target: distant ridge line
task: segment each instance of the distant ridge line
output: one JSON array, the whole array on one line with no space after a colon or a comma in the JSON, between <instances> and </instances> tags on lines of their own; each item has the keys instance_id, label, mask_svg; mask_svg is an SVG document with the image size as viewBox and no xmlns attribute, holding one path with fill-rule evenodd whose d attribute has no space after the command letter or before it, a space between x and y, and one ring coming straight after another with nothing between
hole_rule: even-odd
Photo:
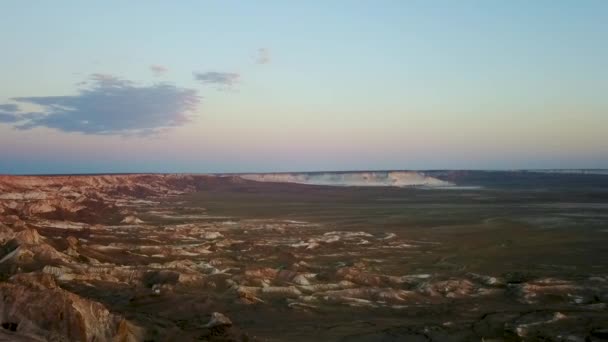
<instances>
[{"instance_id":1,"label":"distant ridge line","mask_svg":"<svg viewBox=\"0 0 608 342\"><path fill-rule=\"evenodd\" d=\"M565 168L563 169L397 169L375 170L340 170L318 171L272 171L264 172L260 171L246 172L106 172L84 173L10 173L0 173L0 176L36 176L49 177L72 176L118 176L141 175L197 175L220 176L234 176L250 174L322 174L326 173L343 174L370 173L395 172L418 172L423 173L427 172L431 173L438 172L526 172L549 173L595 174L608 175L608 169L602 168L593 168L579 169Z\"/></svg>"}]
</instances>

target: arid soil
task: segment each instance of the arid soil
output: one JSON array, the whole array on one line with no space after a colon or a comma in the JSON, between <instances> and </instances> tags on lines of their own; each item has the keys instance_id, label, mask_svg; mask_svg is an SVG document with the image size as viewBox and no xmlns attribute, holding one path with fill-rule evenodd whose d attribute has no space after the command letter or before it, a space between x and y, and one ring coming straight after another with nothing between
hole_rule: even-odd
<instances>
[{"instance_id":1,"label":"arid soil","mask_svg":"<svg viewBox=\"0 0 608 342\"><path fill-rule=\"evenodd\" d=\"M608 190L601 188L550 189L504 188L462 189L369 188L260 183L234 176L172 175L104 175L95 176L0 176L0 324L0 341L312 341L600 341L608 338ZM458 175L448 174L449 181L458 184Z\"/></svg>"}]
</instances>

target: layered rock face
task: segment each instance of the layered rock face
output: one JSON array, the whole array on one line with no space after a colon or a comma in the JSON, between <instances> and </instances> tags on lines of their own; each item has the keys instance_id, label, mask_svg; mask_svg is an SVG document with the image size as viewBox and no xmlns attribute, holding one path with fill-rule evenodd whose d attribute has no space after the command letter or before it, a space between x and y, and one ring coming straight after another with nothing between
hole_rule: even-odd
<instances>
[{"instance_id":1,"label":"layered rock face","mask_svg":"<svg viewBox=\"0 0 608 342\"><path fill-rule=\"evenodd\" d=\"M140 329L118 315L110 313L104 305L81 297L58 287L52 275L36 272L15 275L7 282L0 284L0 295L3 299L0 305L0 318L5 330L13 331L28 336L51 340L80 341L139 341L143 336Z\"/></svg>"},{"instance_id":2,"label":"layered rock face","mask_svg":"<svg viewBox=\"0 0 608 342\"><path fill-rule=\"evenodd\" d=\"M239 182L239 179L192 175L123 175L115 176L0 177L0 299L0 340L22 341L142 341L149 335L141 324L129 320L100 301L79 295L67 289L72 285L84 283L94 287L90 282L120 285L129 283L146 288L154 279L155 272L161 284L167 273L163 267L147 267L125 266L124 263L134 262L130 257L111 257L116 248L106 245L97 245L91 231L113 236L112 229L101 223L111 221L125 225L137 225L145 223L133 214L133 207L149 205L163 199L196 190L215 182ZM232 323L202 328L214 330L217 336L232 336ZM200 281L200 276L192 273L176 274L181 280ZM104 291L98 288L92 298L98 297ZM158 341L167 338L166 332ZM116 264L108 260L121 262Z\"/></svg>"},{"instance_id":3,"label":"layered rock face","mask_svg":"<svg viewBox=\"0 0 608 342\"><path fill-rule=\"evenodd\" d=\"M253 174L240 174L239 176L245 179L263 182L290 183L336 186L380 186L403 187L421 186L432 187L443 187L452 185L451 183L426 175L422 172L406 171L370 171L368 172L321 172L299 173L275 173Z\"/></svg>"},{"instance_id":4,"label":"layered rock face","mask_svg":"<svg viewBox=\"0 0 608 342\"><path fill-rule=\"evenodd\" d=\"M0 214L27 217L37 216L63 220L80 221L97 221L113 213L117 207L139 199L148 198L174 196L195 191L219 184L235 184L244 181L238 177L227 177L199 175L175 174L158 175L134 174L129 175L69 176L0 176ZM137 218L126 216L126 220L137 220Z\"/></svg>"},{"instance_id":5,"label":"layered rock face","mask_svg":"<svg viewBox=\"0 0 608 342\"><path fill-rule=\"evenodd\" d=\"M126 196L141 197L155 195L173 195L204 188L209 185L224 181L229 182L238 182L238 177L177 174L129 174L131 175L51 176L0 176L0 200L41 200L55 197L70 198L89 194L110 198L121 195Z\"/></svg>"},{"instance_id":6,"label":"layered rock face","mask_svg":"<svg viewBox=\"0 0 608 342\"><path fill-rule=\"evenodd\" d=\"M73 341L140 341L143 337L141 329L117 314L110 313L103 304L87 299L65 290L57 285L55 275L44 271L52 264L77 264L76 260L68 255L58 251L47 243L47 239L39 235L36 229L12 225L13 229L0 223L0 229L3 242L2 249L4 254L0 262L0 271L5 281L0 282L0 321L2 325L0 336L4 335L8 340Z\"/></svg>"}]
</instances>

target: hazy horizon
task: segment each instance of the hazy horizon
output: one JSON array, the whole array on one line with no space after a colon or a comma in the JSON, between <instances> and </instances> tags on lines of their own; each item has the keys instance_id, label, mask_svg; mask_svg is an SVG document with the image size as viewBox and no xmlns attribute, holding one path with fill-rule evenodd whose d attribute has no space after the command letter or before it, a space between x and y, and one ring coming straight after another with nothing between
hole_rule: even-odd
<instances>
[{"instance_id":1,"label":"hazy horizon","mask_svg":"<svg viewBox=\"0 0 608 342\"><path fill-rule=\"evenodd\" d=\"M279 171L256 171L234 172L190 172L186 171L182 172L88 172L78 173L78 172L64 173L0 173L0 176L65 176L112 175L140 175L145 174L160 175L169 174L198 175L216 175L221 176L251 174L304 174L327 173L359 173L406 172L426 172L457 171L471 171L494 172L518 172L563 173L601 174L600 175L608 174L608 169L596 168L568 169L544 169L538 168L536 169L370 169L332 170L307 170L303 171L299 170Z\"/></svg>"},{"instance_id":2,"label":"hazy horizon","mask_svg":"<svg viewBox=\"0 0 608 342\"><path fill-rule=\"evenodd\" d=\"M228 6L213 1L185 1L178 4L148 1L84 3L76 1L48 2L29 5L21 1L5 1L0 8L0 37L3 42L0 90L0 174L153 173L225 173L345 170L514 169L608 169L608 96L608 44L608 2L526 1L496 2L468 1L455 4L445 1L316 2L288 3L273 1L258 3L243 2Z\"/></svg>"}]
</instances>

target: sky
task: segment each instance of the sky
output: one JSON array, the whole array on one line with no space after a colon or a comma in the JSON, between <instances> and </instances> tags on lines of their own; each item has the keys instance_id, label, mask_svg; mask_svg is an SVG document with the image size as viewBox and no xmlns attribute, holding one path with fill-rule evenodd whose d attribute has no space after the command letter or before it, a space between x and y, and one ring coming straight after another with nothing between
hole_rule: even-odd
<instances>
[{"instance_id":1,"label":"sky","mask_svg":"<svg viewBox=\"0 0 608 342\"><path fill-rule=\"evenodd\" d=\"M137 1L39 1L5 0L0 5L0 173L211 172L253 172L404 169L475 169L608 168L608 2L603 0L423 1Z\"/></svg>"}]
</instances>

